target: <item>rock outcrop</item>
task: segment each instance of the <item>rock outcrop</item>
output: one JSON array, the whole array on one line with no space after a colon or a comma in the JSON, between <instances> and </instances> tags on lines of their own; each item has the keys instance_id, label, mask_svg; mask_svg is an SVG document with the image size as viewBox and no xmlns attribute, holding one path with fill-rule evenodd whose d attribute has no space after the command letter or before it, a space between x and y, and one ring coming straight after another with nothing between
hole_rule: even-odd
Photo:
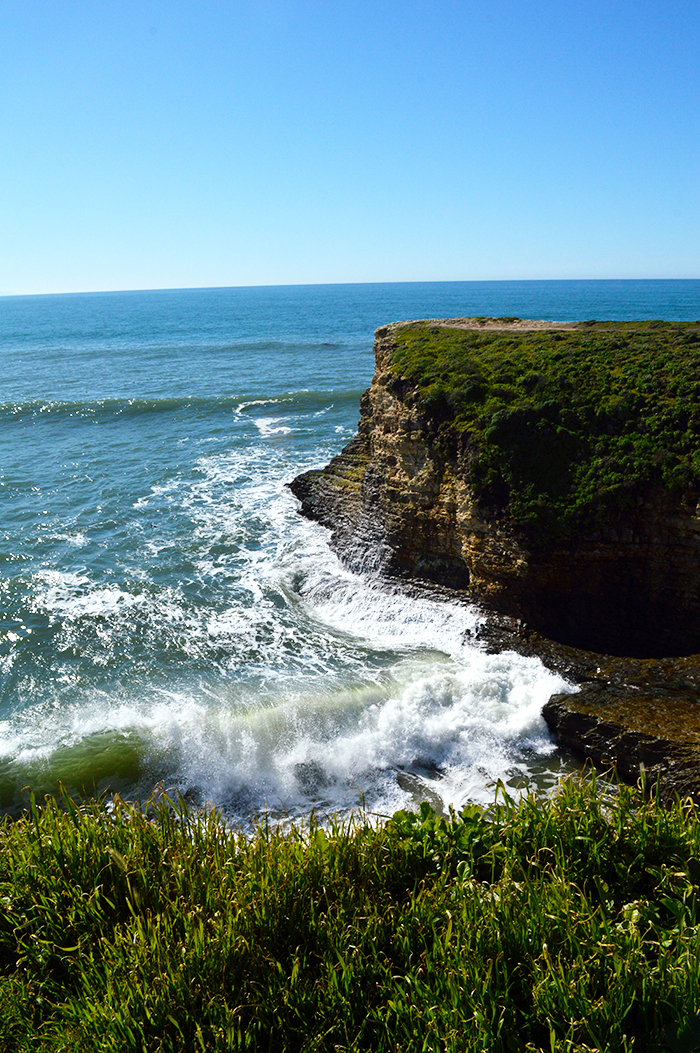
<instances>
[{"instance_id":1,"label":"rock outcrop","mask_svg":"<svg viewBox=\"0 0 700 1053\"><path fill-rule=\"evenodd\" d=\"M470 597L489 609L521 619L543 635L577 647L621 655L656 656L688 654L700 651L700 518L696 488L666 488L649 482L627 497L626 508L596 524L595 529L538 546L509 514L504 502L476 495L469 479L475 453L467 435L446 444L439 409L426 413L411 383L392 366L397 337L405 322L377 329L375 345L376 369L371 386L362 398L358 435L326 468L300 476L291 484L305 514L332 528L334 549L354 568L434 581L452 588L468 589ZM468 320L449 320L435 324L455 327L482 324ZM510 323L521 330L527 323Z\"/></svg>"},{"instance_id":2,"label":"rock outcrop","mask_svg":"<svg viewBox=\"0 0 700 1053\"><path fill-rule=\"evenodd\" d=\"M544 546L509 513L507 494L498 493L498 482L484 493L472 485L477 451L469 436L452 428L438 400L429 405L395 363L397 341L406 322L378 328L375 343L376 371L370 387L362 397L358 434L326 468L299 476L291 485L304 514L331 528L333 547L352 569L432 582L458 590L493 614L482 629L485 647L534 654L581 685L579 693L553 696L543 714L560 742L604 767L614 765L622 778L635 782L643 767L649 785L658 779L664 792L700 797L700 514L697 483L663 486L653 474L628 489L621 507L577 533L555 533ZM430 333L441 327L488 330L577 329L548 323L475 319L432 320ZM651 454L656 464L671 456L663 448ZM691 344L700 343L700 325L687 336ZM689 417L686 423L692 447L695 424Z\"/></svg>"},{"instance_id":3,"label":"rock outcrop","mask_svg":"<svg viewBox=\"0 0 700 1053\"><path fill-rule=\"evenodd\" d=\"M700 655L661 659L638 659L598 654L577 649L543 638L510 618L496 616L482 623L478 631L479 642L491 653L507 650L541 658L544 664L579 686L576 693L553 694L542 710L546 722L560 744L605 772L614 770L622 780L634 784L643 776L650 791L658 785L662 797L690 796L700 803Z\"/></svg>"}]
</instances>

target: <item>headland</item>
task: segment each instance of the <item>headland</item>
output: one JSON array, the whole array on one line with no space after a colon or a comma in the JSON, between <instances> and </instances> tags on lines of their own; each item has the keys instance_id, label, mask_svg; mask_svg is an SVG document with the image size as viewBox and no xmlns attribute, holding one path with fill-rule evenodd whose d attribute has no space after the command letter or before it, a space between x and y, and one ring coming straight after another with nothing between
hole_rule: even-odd
<instances>
[{"instance_id":1,"label":"headland","mask_svg":"<svg viewBox=\"0 0 700 1053\"><path fill-rule=\"evenodd\" d=\"M555 323L508 318L425 319L383 326L375 334L375 377L362 398L358 434L326 468L299 476L291 485L304 514L332 528L332 546L351 568L417 581L429 581L459 592L486 611L492 646L530 649L585 686L577 696L557 696L544 713L561 740L600 762L615 761L624 777L637 776L641 764L681 791L700 794L700 737L695 734L700 636L700 323L654 321ZM659 711L677 717L659 722Z\"/></svg>"}]
</instances>

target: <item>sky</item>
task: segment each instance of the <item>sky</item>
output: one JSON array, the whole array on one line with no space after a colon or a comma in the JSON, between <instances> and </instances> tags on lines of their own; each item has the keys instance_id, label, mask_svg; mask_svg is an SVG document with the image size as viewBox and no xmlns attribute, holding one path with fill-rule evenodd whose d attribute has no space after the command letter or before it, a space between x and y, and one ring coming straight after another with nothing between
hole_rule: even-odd
<instances>
[{"instance_id":1,"label":"sky","mask_svg":"<svg viewBox=\"0 0 700 1053\"><path fill-rule=\"evenodd\" d=\"M696 0L234 0L0 1L0 294L353 282L576 278L700 278L700 3Z\"/></svg>"}]
</instances>

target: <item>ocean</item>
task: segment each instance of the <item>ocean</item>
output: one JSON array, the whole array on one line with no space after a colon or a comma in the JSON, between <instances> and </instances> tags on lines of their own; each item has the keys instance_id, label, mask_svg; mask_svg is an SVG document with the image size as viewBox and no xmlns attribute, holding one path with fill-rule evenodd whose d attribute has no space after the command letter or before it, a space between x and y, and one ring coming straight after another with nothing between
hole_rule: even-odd
<instances>
[{"instance_id":1,"label":"ocean","mask_svg":"<svg viewBox=\"0 0 700 1053\"><path fill-rule=\"evenodd\" d=\"M347 572L329 549L327 530L303 519L286 484L302 471L328 463L356 431L360 395L371 379L373 330L386 322L412 318L487 315L563 319L700 318L700 280L416 283L203 289L0 298L0 811L17 812L31 787L38 797L57 789L146 800L156 788L217 809L242 826L264 814L277 821L365 810L382 816L426 799L439 808L492 800L499 779L510 792L547 791L578 764L554 746L539 712L552 691L574 689L537 660L507 652L488 656L469 636L480 615L467 604L428 593L410 598L397 585Z\"/></svg>"}]
</instances>

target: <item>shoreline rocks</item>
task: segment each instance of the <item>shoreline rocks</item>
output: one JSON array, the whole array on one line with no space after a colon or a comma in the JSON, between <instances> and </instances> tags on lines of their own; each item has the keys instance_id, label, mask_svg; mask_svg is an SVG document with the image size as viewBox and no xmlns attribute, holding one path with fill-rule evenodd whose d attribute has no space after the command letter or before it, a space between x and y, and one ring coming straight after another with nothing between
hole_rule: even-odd
<instances>
[{"instance_id":1,"label":"shoreline rocks","mask_svg":"<svg viewBox=\"0 0 700 1053\"><path fill-rule=\"evenodd\" d=\"M643 776L648 790L658 785L662 798L687 795L700 803L700 655L660 659L635 659L583 651L541 637L512 619L491 615L476 634L488 652L507 650L539 658L544 664L578 686L578 692L553 694L543 708L543 718L559 743L584 760L589 759L601 771L615 770L623 781L634 784Z\"/></svg>"},{"instance_id":2,"label":"shoreline rocks","mask_svg":"<svg viewBox=\"0 0 700 1053\"><path fill-rule=\"evenodd\" d=\"M508 513L507 502L476 494L469 480L476 453L468 435L456 432L438 399L427 410L413 383L392 366L404 322L378 328L375 341L376 371L370 387L361 400L358 434L327 467L298 476L289 486L301 502L301 513L332 529L331 546L352 569L412 581L430 582L458 591L489 613L482 637L486 647L534 654L581 685L579 694L554 696L544 708L544 717L559 741L600 765L615 764L622 779L635 781L643 764L648 785L659 778L665 791L700 796L700 659L692 653L700 650L700 516L695 488L668 489L652 483L637 490L625 509L591 531L538 548ZM577 328L516 320L434 319L429 330L543 331Z\"/></svg>"}]
</instances>

